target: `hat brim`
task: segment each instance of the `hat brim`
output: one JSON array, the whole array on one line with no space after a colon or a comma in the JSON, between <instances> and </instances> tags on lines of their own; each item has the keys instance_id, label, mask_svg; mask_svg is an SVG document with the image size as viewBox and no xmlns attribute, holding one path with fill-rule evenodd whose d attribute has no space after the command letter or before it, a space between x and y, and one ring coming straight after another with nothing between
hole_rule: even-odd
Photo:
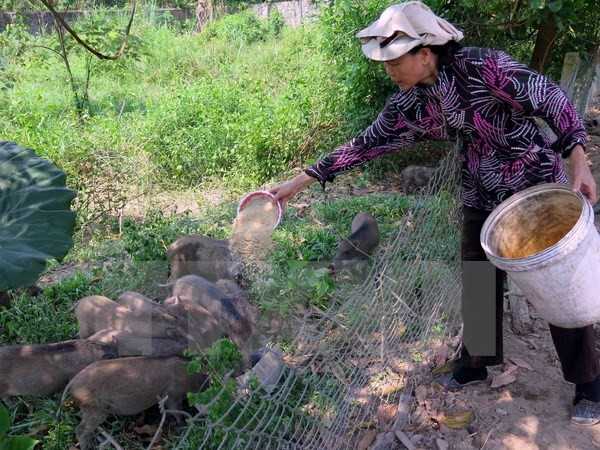
<instances>
[{"instance_id":1,"label":"hat brim","mask_svg":"<svg viewBox=\"0 0 600 450\"><path fill-rule=\"evenodd\" d=\"M409 52L409 51L423 42L426 36L425 35L418 39L407 36L399 37L389 44L382 48L380 46L380 42L375 38L370 39L367 43L362 45L362 50L367 58L377 61L389 61L400 57Z\"/></svg>"}]
</instances>

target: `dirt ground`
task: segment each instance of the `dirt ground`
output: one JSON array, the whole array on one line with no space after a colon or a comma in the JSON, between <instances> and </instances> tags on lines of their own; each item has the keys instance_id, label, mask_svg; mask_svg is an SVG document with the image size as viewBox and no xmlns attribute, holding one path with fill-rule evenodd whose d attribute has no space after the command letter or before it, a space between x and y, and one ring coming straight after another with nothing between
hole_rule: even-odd
<instances>
[{"instance_id":1,"label":"dirt ground","mask_svg":"<svg viewBox=\"0 0 600 450\"><path fill-rule=\"evenodd\" d=\"M433 415L472 411L475 417L466 428L454 429L444 426L421 432L422 438L406 433L414 439L415 446L430 449L463 449L484 448L490 450L534 450L541 449L562 450L573 449L582 450L600 448L600 425L585 427L572 425L568 420L575 387L563 379L561 368L546 324L530 307L531 314L534 318L535 328L533 333L520 336L511 332L510 313L505 312L504 327L505 365L491 368L489 378L485 383L468 387L457 393L440 392L432 381L434 376L430 374L421 381L421 400L414 403L413 416L419 409L440 408ZM588 154L596 182L600 187L600 136L591 136ZM499 388L491 388L493 378L508 369L513 370L514 381Z\"/></svg>"},{"instance_id":2,"label":"dirt ground","mask_svg":"<svg viewBox=\"0 0 600 450\"><path fill-rule=\"evenodd\" d=\"M417 386L414 393L418 399L412 404L411 423L405 430L405 434L417 449L551 450L583 450L600 448L600 425L589 427L574 426L568 421L574 393L574 386L563 379L561 368L549 332L547 323L530 307L530 314L534 321L534 331L526 335L517 335L512 331L510 311L505 312L504 323L504 343L505 365L490 368L488 380L484 383L467 387L458 393L449 393L440 389L433 381L435 375L428 373L416 382ZM396 191L401 185L400 180L391 180L384 186L371 186L365 190L354 188L340 179L328 187L329 194L316 194L329 196L360 195L377 191ZM588 155L596 182L600 188L600 136L590 136ZM468 425L456 429L440 424L436 419L458 413L474 413ZM371 444L369 450L390 450L407 448L396 438L393 443ZM511 382L501 387L491 388L492 381L508 369L515 371L508 375ZM311 203L313 197L299 200ZM600 351L600 325L597 331ZM596 223L600 231L600 215Z\"/></svg>"}]
</instances>

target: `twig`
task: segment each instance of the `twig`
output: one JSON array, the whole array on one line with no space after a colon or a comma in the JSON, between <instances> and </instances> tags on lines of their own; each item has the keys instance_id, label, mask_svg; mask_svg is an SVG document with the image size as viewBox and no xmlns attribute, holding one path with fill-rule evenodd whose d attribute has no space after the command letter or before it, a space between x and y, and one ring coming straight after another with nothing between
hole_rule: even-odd
<instances>
[{"instance_id":1,"label":"twig","mask_svg":"<svg viewBox=\"0 0 600 450\"><path fill-rule=\"evenodd\" d=\"M103 446L98 448L104 448L107 442L108 443L112 444L115 448L117 450L124 450L115 440L107 431L100 427L97 428L106 439L105 443L102 443Z\"/></svg>"},{"instance_id":2,"label":"twig","mask_svg":"<svg viewBox=\"0 0 600 450\"><path fill-rule=\"evenodd\" d=\"M160 422L148 447L147 446L148 450L151 450L153 446L158 439L159 434L162 432L162 428L163 428L166 417L166 412L164 408L164 404L168 399L168 395L165 395L165 397L159 400L158 404L160 412L162 414Z\"/></svg>"},{"instance_id":3,"label":"twig","mask_svg":"<svg viewBox=\"0 0 600 450\"><path fill-rule=\"evenodd\" d=\"M162 415L159 425L147 449L147 450L151 450L153 446L156 442L165 422L167 414L179 415L186 416L188 424L192 423L198 417L203 414L200 413L194 416L184 411L178 410L173 410L165 409L165 404L168 399L168 395L165 395L165 397L159 400L158 405L160 411ZM184 436L180 439L180 443L185 441L189 434L190 430L189 427Z\"/></svg>"}]
</instances>

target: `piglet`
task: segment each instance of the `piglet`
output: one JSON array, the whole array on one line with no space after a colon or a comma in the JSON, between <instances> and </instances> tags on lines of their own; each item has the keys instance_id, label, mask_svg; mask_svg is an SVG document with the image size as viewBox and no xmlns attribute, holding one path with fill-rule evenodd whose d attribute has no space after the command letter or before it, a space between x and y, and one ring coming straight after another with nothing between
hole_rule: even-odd
<instances>
[{"instance_id":1,"label":"piglet","mask_svg":"<svg viewBox=\"0 0 600 450\"><path fill-rule=\"evenodd\" d=\"M108 414L123 415L135 415L157 404L160 399L168 396L165 408L173 410L181 409L183 399L188 392L200 392L208 387L208 377L203 373L188 374L186 370L189 360L180 356L164 357L152 357L143 356L123 358L97 362L85 368L73 378L64 391L61 404L69 392L82 413L82 420L75 430L81 450L89 450L97 447L93 443L93 436L96 429L106 418Z\"/></svg>"},{"instance_id":2,"label":"piglet","mask_svg":"<svg viewBox=\"0 0 600 450\"><path fill-rule=\"evenodd\" d=\"M411 165L402 170L402 175L404 182L404 194L410 194L416 192L417 190L426 186L435 174L437 167L425 166Z\"/></svg>"},{"instance_id":3,"label":"piglet","mask_svg":"<svg viewBox=\"0 0 600 450\"><path fill-rule=\"evenodd\" d=\"M207 329L214 330L217 326L220 332L218 334L212 331L212 335L218 339L222 337L227 337L233 341L241 351L252 333L258 317L257 309L251 305L246 297L240 296L234 299L228 295L214 283L202 277L195 275L186 275L176 281L173 287L173 295L178 298L188 314L188 321L200 324L205 324Z\"/></svg>"},{"instance_id":4,"label":"piglet","mask_svg":"<svg viewBox=\"0 0 600 450\"><path fill-rule=\"evenodd\" d=\"M364 261L368 260L374 250L379 243L380 239L380 232L376 221L372 215L366 212L359 212L354 218L351 225L351 234L346 238L342 238L338 245L338 248L330 266L331 271L335 271L359 261Z\"/></svg>"},{"instance_id":5,"label":"piglet","mask_svg":"<svg viewBox=\"0 0 600 450\"><path fill-rule=\"evenodd\" d=\"M222 240L200 235L189 235L180 237L167 248L167 255L170 265L170 281L173 282L186 275L194 274L212 281L224 278L229 279L235 279L241 277L240 261L230 251L228 240Z\"/></svg>"},{"instance_id":6,"label":"piglet","mask_svg":"<svg viewBox=\"0 0 600 450\"><path fill-rule=\"evenodd\" d=\"M179 313L180 309L166 307L158 304L151 308L130 309L115 302L106 297L96 295L83 298L77 302L75 309L77 320L79 324L79 334L82 339L102 330L110 329L130 332L137 335L146 336L180 338L186 336L187 318Z\"/></svg>"},{"instance_id":7,"label":"piglet","mask_svg":"<svg viewBox=\"0 0 600 450\"><path fill-rule=\"evenodd\" d=\"M11 345L0 347L0 397L8 406L13 403L11 397L19 395L41 397L49 396L63 389L72 377L91 363L105 359L118 358L117 341L113 338L100 342L92 338L85 340L70 340L52 344L30 345Z\"/></svg>"},{"instance_id":8,"label":"piglet","mask_svg":"<svg viewBox=\"0 0 600 450\"><path fill-rule=\"evenodd\" d=\"M117 330L102 330L88 338L103 342L114 342L118 343L118 357L135 356L173 356L182 355L184 350L188 347L188 338L181 336L170 337L164 336L156 336L140 335L129 331Z\"/></svg>"}]
</instances>

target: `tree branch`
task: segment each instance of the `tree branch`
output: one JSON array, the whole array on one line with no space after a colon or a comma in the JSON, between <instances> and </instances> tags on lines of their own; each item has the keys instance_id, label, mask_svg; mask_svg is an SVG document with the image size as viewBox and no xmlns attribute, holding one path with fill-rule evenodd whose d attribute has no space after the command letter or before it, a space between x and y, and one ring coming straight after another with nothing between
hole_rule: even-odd
<instances>
[{"instance_id":1,"label":"tree branch","mask_svg":"<svg viewBox=\"0 0 600 450\"><path fill-rule=\"evenodd\" d=\"M66 22L53 6L50 0L41 0L42 4L47 7L55 19L65 30L71 34L76 41L88 51L100 59L107 60L115 60L122 56L125 50L136 10L136 0L133 0L130 18L125 30L125 34L123 42L118 52L114 55L106 55L94 49L81 39L77 34Z\"/></svg>"}]
</instances>

